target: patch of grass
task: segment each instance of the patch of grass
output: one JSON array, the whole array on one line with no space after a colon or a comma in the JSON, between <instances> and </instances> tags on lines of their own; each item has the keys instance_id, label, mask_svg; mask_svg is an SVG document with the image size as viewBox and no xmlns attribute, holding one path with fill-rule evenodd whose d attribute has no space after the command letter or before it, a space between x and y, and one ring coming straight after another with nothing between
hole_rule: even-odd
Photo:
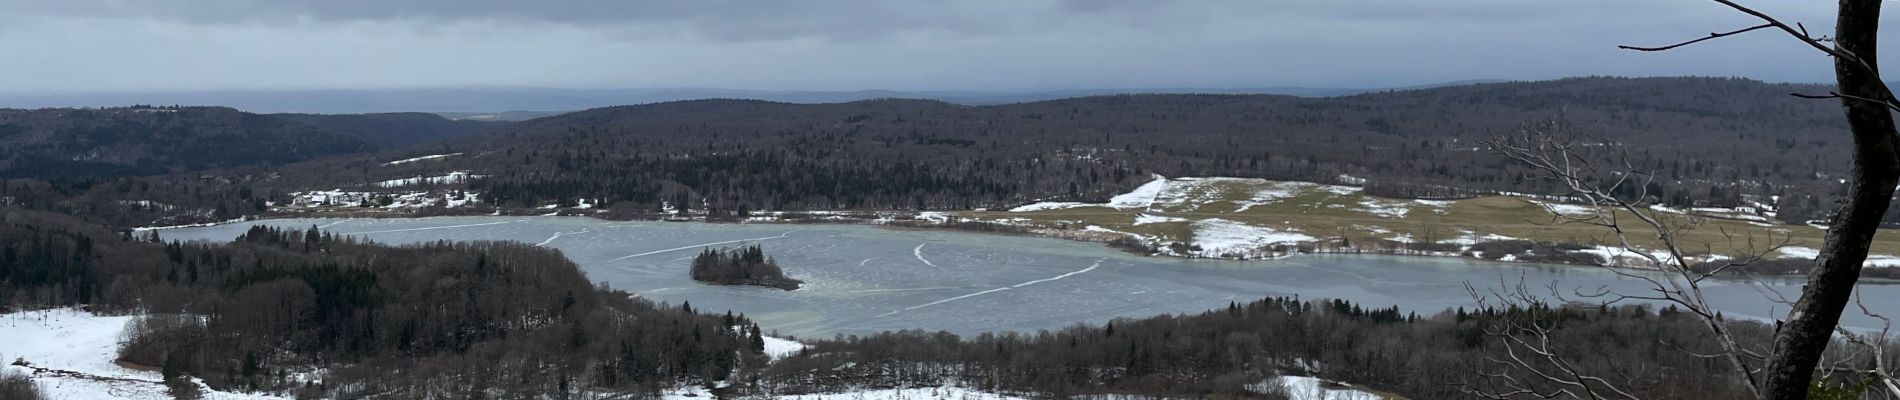
<instances>
[{"instance_id":1,"label":"patch of grass","mask_svg":"<svg viewBox=\"0 0 1900 400\"><path fill-rule=\"evenodd\" d=\"M1191 221L1218 218L1264 227L1301 232L1316 237L1344 237L1358 244L1406 236L1417 241L1441 241L1467 235L1498 235L1521 239L1565 243L1616 245L1619 240L1603 227L1565 222L1537 204L1517 197L1493 196L1454 201L1442 208L1410 200L1378 198L1359 193L1341 194L1313 184L1239 180L1192 182L1170 187L1161 198L1185 198L1185 204L1167 205L1150 209L1119 209L1104 207L1087 207L1019 213L1001 212L963 212L956 215L981 220L1025 219L1021 223L1039 227L1080 229L1090 225L1148 236L1164 241L1189 241L1192 237ZM1684 251L1736 255L1758 253L1786 239L1792 246L1819 247L1824 231L1810 226L1775 224L1650 212L1669 226L1696 226L1678 234ZM1641 248L1655 249L1663 247L1654 234L1631 214L1619 211L1614 214L1627 228L1631 242ZM1882 230L1872 244L1872 254L1900 254L1900 231ZM1289 196L1236 213L1236 201L1250 201L1261 190L1290 191ZM1183 218L1190 222L1133 225L1139 214ZM1402 218L1369 212L1366 203L1407 210Z\"/></svg>"}]
</instances>

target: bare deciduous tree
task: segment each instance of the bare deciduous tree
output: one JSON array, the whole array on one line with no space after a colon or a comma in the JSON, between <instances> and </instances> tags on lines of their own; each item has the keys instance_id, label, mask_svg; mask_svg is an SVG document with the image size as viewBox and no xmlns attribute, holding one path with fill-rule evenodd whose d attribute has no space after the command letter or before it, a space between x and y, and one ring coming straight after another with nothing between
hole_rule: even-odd
<instances>
[{"instance_id":1,"label":"bare deciduous tree","mask_svg":"<svg viewBox=\"0 0 1900 400\"><path fill-rule=\"evenodd\" d=\"M1882 0L1840 0L1834 36L1813 36L1802 23L1789 24L1770 15L1729 0L1713 0L1722 5L1761 20L1761 24L1662 46L1619 46L1637 51L1665 51L1706 41L1759 30L1778 30L1833 59L1837 82L1836 90L1824 95L1794 94L1802 98L1840 99L1850 128L1854 146L1850 193L1831 218L1815 267L1786 317L1778 323L1771 347L1764 355L1739 346L1718 318L1708 317L1710 329L1727 354L1723 355L1742 374L1758 398L1779 400L1806 399L1817 371L1835 371L1821 365L1838 330L1851 343L1878 351L1884 350L1885 332L1873 339L1839 329L1839 320L1851 300L1871 243L1900 180L1900 146L1892 115L1900 106L1879 73L1876 48ZM1667 253L1666 258L1636 250L1672 276L1664 281L1651 281L1658 296L1647 298L1681 304L1697 313L1709 312L1696 283L1728 267L1697 274L1689 272L1672 227L1638 209L1642 198L1620 198L1589 173L1595 165L1575 157L1577 153L1544 135L1517 143L1500 141L1492 146L1498 152L1547 172L1600 210L1597 215L1587 216L1576 222L1595 223L1613 231L1626 247L1632 247L1617 211L1625 211L1655 232ZM1877 360L1876 365L1846 367L1870 376L1884 389L1900 396L1900 387ZM1634 175L1622 175L1607 182L1612 189ZM1760 369L1751 369L1752 361L1743 358L1759 360Z\"/></svg>"},{"instance_id":2,"label":"bare deciduous tree","mask_svg":"<svg viewBox=\"0 0 1900 400\"><path fill-rule=\"evenodd\" d=\"M1731 251L1742 253L1713 268L1696 269L1696 260L1687 253L1683 236L1703 225L1701 218L1658 211L1652 207L1650 188L1656 176L1631 164L1626 157L1612 163L1585 150L1555 132L1567 128L1561 119L1555 122L1526 128L1522 138L1499 138L1486 143L1494 152L1533 168L1565 189L1564 197L1588 206L1581 211L1559 209L1554 205L1540 202L1559 224L1582 224L1606 229L1610 241L1628 257L1642 260L1636 266L1655 271L1637 271L1619 267L1614 254L1605 269L1625 278L1645 282L1645 293L1624 293L1602 290L1572 294L1607 304L1638 300L1675 305L1698 317L1722 351L1711 358L1722 358L1753 391L1759 379L1753 368L1762 357L1761 352L1743 346L1705 296L1701 283L1731 268L1746 265L1786 247L1789 238L1769 236L1764 247L1751 237L1744 246L1737 246L1735 233L1723 231ZM1488 397L1508 398L1510 393L1545 395L1563 394L1573 398L1634 398L1603 377L1576 375L1566 377L1542 370L1568 371L1561 356L1546 350L1550 327L1532 319L1495 321L1488 333L1505 341L1506 355L1498 364L1513 365L1563 389L1541 394L1534 385L1507 380L1498 382L1507 390L1480 394ZM1509 306L1536 309L1543 305L1519 285L1491 296ZM1654 240L1655 246L1638 245L1642 239ZM1552 286L1552 296L1565 296ZM1485 299L1473 290L1474 298Z\"/></svg>"},{"instance_id":3,"label":"bare deciduous tree","mask_svg":"<svg viewBox=\"0 0 1900 400\"><path fill-rule=\"evenodd\" d=\"M1840 98L1855 143L1850 194L1832 218L1813 271L1806 286L1778 330L1760 385L1762 399L1803 399L1807 394L1815 371L1854 290L1870 246L1900 179L1900 148L1896 148L1896 129L1891 112L1897 109L1895 98L1880 76L1876 46L1882 0L1840 0L1834 37L1814 37L1799 23L1790 25L1772 16L1728 0L1714 1L1761 20L1762 24L1729 34L1761 29L1776 29L1833 58L1837 83L1836 91L1823 96L1803 95L1810 98ZM1660 51L1722 36L1713 34L1706 38L1655 48L1625 47L1638 50Z\"/></svg>"}]
</instances>

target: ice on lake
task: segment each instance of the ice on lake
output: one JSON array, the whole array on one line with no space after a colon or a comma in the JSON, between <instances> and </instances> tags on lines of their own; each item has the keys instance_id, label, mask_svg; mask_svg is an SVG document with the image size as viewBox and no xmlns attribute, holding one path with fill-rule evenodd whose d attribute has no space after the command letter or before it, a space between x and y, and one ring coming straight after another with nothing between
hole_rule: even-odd
<instances>
[{"instance_id":1,"label":"ice on lake","mask_svg":"<svg viewBox=\"0 0 1900 400\"><path fill-rule=\"evenodd\" d=\"M1520 282L1547 295L1553 287L1567 295L1610 290L1639 294L1643 281L1620 277L1599 268L1487 262L1454 258L1348 255L1311 255L1264 261L1195 260L1131 255L1096 244L1055 239L930 230L905 230L859 225L731 224L608 221L578 217L441 217L406 219L288 219L162 230L165 239L229 241L255 224L297 228L317 227L393 245L443 240L511 240L557 248L581 266L590 279L657 301L692 304L697 310L742 312L783 335L824 336L910 329L968 334L989 331L1055 329L1077 323L1099 324L1118 317L1143 317L1169 313L1195 313L1270 296L1347 299L1368 307L1395 307L1424 314L1475 304L1464 285L1491 288ZM807 283L798 291L700 284L687 277L689 261L701 248L735 246L743 243L760 244L790 275ZM1704 288L1715 305L1731 317L1765 319L1785 313L1786 307L1772 300L1775 291L1790 298L1799 294L1799 280L1775 279L1763 281L1725 280ZM1900 285L1861 285L1868 306L1891 314L1900 303ZM1858 328L1878 328L1874 319L1850 312L1842 322Z\"/></svg>"}]
</instances>

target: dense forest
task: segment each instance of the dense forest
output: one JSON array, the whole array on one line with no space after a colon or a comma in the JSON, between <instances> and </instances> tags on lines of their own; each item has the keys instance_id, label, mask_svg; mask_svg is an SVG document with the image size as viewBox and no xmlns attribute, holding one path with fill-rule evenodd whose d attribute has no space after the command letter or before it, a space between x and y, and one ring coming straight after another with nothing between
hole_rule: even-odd
<instances>
[{"instance_id":1,"label":"dense forest","mask_svg":"<svg viewBox=\"0 0 1900 400\"><path fill-rule=\"evenodd\" d=\"M730 249L705 249L693 259L690 269L690 276L697 281L723 285L742 285L761 286L789 290L797 290L804 282L786 276L774 260L764 255L762 249L758 244Z\"/></svg>"},{"instance_id":2,"label":"dense forest","mask_svg":"<svg viewBox=\"0 0 1900 400\"><path fill-rule=\"evenodd\" d=\"M591 284L571 262L557 252L517 243L436 243L391 248L314 230L253 229L231 244L165 242L160 236L116 233L59 216L15 210L0 218L0 296L7 310L81 304L101 313L142 313L119 353L122 362L159 368L172 375L196 377L217 388L287 392L330 397L468 398L472 393L506 398L566 396L597 391L649 394L683 385L706 385L764 365L759 329L743 316L699 314L688 305L657 304Z\"/></svg>"},{"instance_id":3,"label":"dense forest","mask_svg":"<svg viewBox=\"0 0 1900 400\"><path fill-rule=\"evenodd\" d=\"M352 114L266 114L267 117L305 124L362 139L380 149L396 148L437 142L469 136L507 125L503 123L464 119L449 119L436 114L416 112L400 112L396 113Z\"/></svg>"},{"instance_id":4,"label":"dense forest","mask_svg":"<svg viewBox=\"0 0 1900 400\"><path fill-rule=\"evenodd\" d=\"M506 206L525 207L590 198L617 209L658 210L664 206L707 207L724 215L740 210L829 209L961 209L1006 207L1038 200L1100 200L1161 174L1167 176L1228 176L1361 184L1374 194L1403 197L1454 197L1499 192L1553 193L1557 188L1485 149L1481 141L1560 121L1564 135L1605 155L1626 156L1663 178L1653 185L1658 202L1676 206L1734 206L1745 194L1781 196L1781 218L1796 222L1813 218L1840 188L1847 164L1839 155L1848 145L1836 104L1792 98L1787 93L1822 90L1818 87L1720 78L1580 78L1549 81L1481 84L1321 98L1256 95L1120 95L989 106L964 106L934 101L890 99L833 104L793 104L746 100L704 100L602 108L520 122L489 134L446 142L435 149L468 154L425 166L380 166L415 151L335 158L297 166L284 179L296 185L327 187L466 169L489 177L468 185Z\"/></svg>"},{"instance_id":5,"label":"dense forest","mask_svg":"<svg viewBox=\"0 0 1900 400\"><path fill-rule=\"evenodd\" d=\"M793 104L746 100L703 100L602 108L506 124L447 120L421 114L379 114L355 116L257 115L217 108L8 111L11 119L38 123L0 123L0 149L15 149L0 199L27 208L74 214L117 226L208 222L266 213L293 191L340 188L378 191L370 182L467 171L484 178L465 183L408 187L403 190L470 189L498 206L524 208L589 199L598 207L626 212L699 211L722 217L763 210L878 209L910 210L1000 208L1047 200L1099 201L1160 175L1253 177L1362 185L1372 194L1399 197L1459 197L1499 192L1556 193L1550 182L1486 150L1480 141L1537 127L1557 127L1578 145L1608 157L1625 157L1662 178L1646 187L1656 202L1673 206L1737 206L1746 195L1777 196L1780 220L1797 223L1816 219L1843 189L1845 134L1833 105L1786 96L1817 87L1717 78L1578 78L1552 81L1496 83L1318 98L1259 95L1123 95L971 107L924 100L878 100L833 104ZM114 132L115 142L85 142L79 132ZM428 162L387 164L419 155L461 154ZM159 141L151 132L174 132L203 140ZM252 140L231 140L238 131L255 133Z\"/></svg>"},{"instance_id":6,"label":"dense forest","mask_svg":"<svg viewBox=\"0 0 1900 400\"><path fill-rule=\"evenodd\" d=\"M0 109L0 178L97 178L150 175L231 167L281 164L337 155L362 152L471 135L493 123L448 120L431 114L412 113L349 115L254 114L223 107L169 107L137 106L95 109Z\"/></svg>"},{"instance_id":7,"label":"dense forest","mask_svg":"<svg viewBox=\"0 0 1900 400\"><path fill-rule=\"evenodd\" d=\"M1055 397L1120 394L1186 398L1249 397L1253 385L1278 375L1299 374L1344 381L1414 399L1483 398L1476 394L1505 392L1498 384L1508 379L1535 384L1540 381L1532 372L1498 362L1507 358L1503 345L1513 338L1503 321L1534 321L1553 328L1551 349L1585 374L1608 377L1637 398L1674 399L1734 399L1748 396L1725 362L1699 355L1718 353L1696 316L1672 308L1532 305L1478 310L1452 310L1429 316L1402 313L1395 308L1368 309L1343 301L1267 298L1198 314L1117 320L1103 325L1080 325L1057 331L983 334L968 338L941 332L900 331L814 342L799 356L772 363L765 375L784 393L833 390L847 385L926 386L954 384L1006 392L1035 393ZM1730 323L1749 346L1765 344L1772 329L1760 323L1735 321ZM1858 385L1862 377L1841 375L1832 384ZM1866 362L1843 351L1835 356ZM1844 342L1829 349L1854 349Z\"/></svg>"}]
</instances>

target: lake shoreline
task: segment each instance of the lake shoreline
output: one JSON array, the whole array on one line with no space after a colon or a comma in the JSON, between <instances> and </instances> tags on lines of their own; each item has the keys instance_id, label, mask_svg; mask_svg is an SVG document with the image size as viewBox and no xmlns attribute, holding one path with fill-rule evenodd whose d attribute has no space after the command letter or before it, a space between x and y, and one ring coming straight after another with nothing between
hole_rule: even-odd
<instances>
[{"instance_id":1,"label":"lake shoreline","mask_svg":"<svg viewBox=\"0 0 1900 400\"><path fill-rule=\"evenodd\" d=\"M166 231L163 238L188 241L228 241L253 224L295 230L314 226L393 245L464 240L505 240L556 246L592 279L650 300L741 312L769 323L764 325L801 335L864 334L900 329L940 329L963 333L1057 329L1064 323L1101 323L1114 318L1203 311L1239 299L1284 296L1343 299L1376 306L1398 306L1422 315L1473 304L1466 287L1497 288L1522 282L1536 290L1559 283L1554 295L1570 298L1606 287L1628 294L1648 290L1643 281L1624 275L1658 276L1656 271L1607 269L1532 262L1507 262L1449 255L1338 251L1300 253L1270 260L1158 257L1112 250L1093 241L1071 240L1028 233L994 234L927 223L881 224L870 221L805 221L801 224L636 221L595 218L540 218L492 215L395 218L263 218L240 223ZM790 274L810 284L795 291L709 285L687 278L690 251L741 242L765 242ZM1704 286L1731 316L1752 315L1773 307L1759 295L1762 284L1783 292L1798 290L1801 277L1732 276L1710 281ZM1888 284L1865 286L1886 299L1900 289Z\"/></svg>"},{"instance_id":2,"label":"lake shoreline","mask_svg":"<svg viewBox=\"0 0 1900 400\"><path fill-rule=\"evenodd\" d=\"M1579 262L1523 261L1485 258L1468 252L1425 251L1396 248L1319 247L1283 253L1268 257L1211 257L1176 254L1116 245L1126 234L1079 229L1054 229L976 221L953 221L952 211L781 211L759 213L769 215L744 218L707 218L703 216L681 216L646 212L635 213L581 209L500 209L490 212L451 209L428 213L324 209L309 211L277 211L267 214L224 221L170 226L131 228L137 232L214 226L268 220L319 218L413 219L444 217L580 217L609 222L689 222L712 224L756 225L851 225L903 231L950 231L1005 236L1049 238L1088 243L1098 243L1115 252L1144 257L1160 257L1191 260L1261 261L1285 259L1305 255L1372 255L1431 258L1447 258L1530 266L1589 267L1617 270L1657 272L1661 269ZM1799 278L1806 274L1778 274L1770 275L1730 273L1723 276L1738 278L1760 277ZM1900 283L1900 281L1865 277L1875 283Z\"/></svg>"}]
</instances>

